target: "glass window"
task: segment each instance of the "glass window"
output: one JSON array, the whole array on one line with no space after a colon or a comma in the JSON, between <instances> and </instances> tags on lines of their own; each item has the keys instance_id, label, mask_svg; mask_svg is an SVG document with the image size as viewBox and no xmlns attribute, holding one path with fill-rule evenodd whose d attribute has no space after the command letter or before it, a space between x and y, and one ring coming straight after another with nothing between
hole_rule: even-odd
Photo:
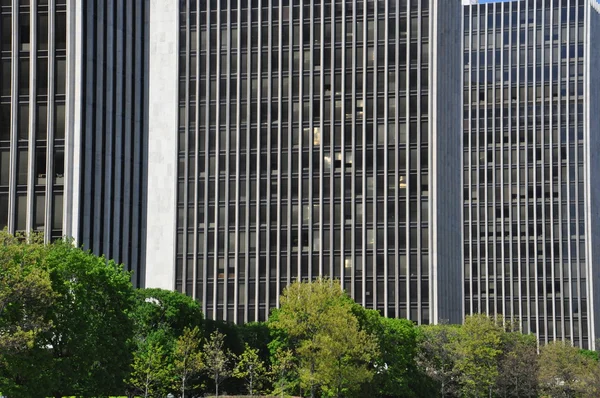
<instances>
[{"instance_id":1,"label":"glass window","mask_svg":"<svg viewBox=\"0 0 600 398\"><path fill-rule=\"evenodd\" d=\"M18 168L17 185L27 185L28 169L28 153L27 149L20 149L18 152Z\"/></svg>"},{"instance_id":2,"label":"glass window","mask_svg":"<svg viewBox=\"0 0 600 398\"><path fill-rule=\"evenodd\" d=\"M66 50L67 26L66 16L65 12L56 12L55 31L55 46L56 50Z\"/></svg>"},{"instance_id":3,"label":"glass window","mask_svg":"<svg viewBox=\"0 0 600 398\"><path fill-rule=\"evenodd\" d=\"M64 95L66 91L66 59L57 59L56 62L55 80L56 90L56 95Z\"/></svg>"},{"instance_id":4,"label":"glass window","mask_svg":"<svg viewBox=\"0 0 600 398\"><path fill-rule=\"evenodd\" d=\"M30 64L28 59L21 59L19 63L19 95L28 95L29 91L29 66Z\"/></svg>"},{"instance_id":5,"label":"glass window","mask_svg":"<svg viewBox=\"0 0 600 398\"><path fill-rule=\"evenodd\" d=\"M29 13L20 13L19 18L19 33L20 51L30 51L30 17Z\"/></svg>"},{"instance_id":6,"label":"glass window","mask_svg":"<svg viewBox=\"0 0 600 398\"><path fill-rule=\"evenodd\" d=\"M35 210L33 222L33 228L37 230L43 230L45 222L45 197L43 193L35 194L35 201L34 206Z\"/></svg>"},{"instance_id":7,"label":"glass window","mask_svg":"<svg viewBox=\"0 0 600 398\"><path fill-rule=\"evenodd\" d=\"M38 41L37 39L38 50L48 50L48 15L40 14L38 17Z\"/></svg>"},{"instance_id":8,"label":"glass window","mask_svg":"<svg viewBox=\"0 0 600 398\"><path fill-rule=\"evenodd\" d=\"M0 228L3 228L7 226L8 222L8 194L0 194Z\"/></svg>"},{"instance_id":9,"label":"glass window","mask_svg":"<svg viewBox=\"0 0 600 398\"><path fill-rule=\"evenodd\" d=\"M56 118L54 135L55 139L64 139L65 135L65 104L56 104L56 113L55 118Z\"/></svg>"},{"instance_id":10,"label":"glass window","mask_svg":"<svg viewBox=\"0 0 600 398\"><path fill-rule=\"evenodd\" d=\"M12 80L11 75L12 77L11 70L11 59L1 59L1 70L2 76L1 74L2 79L0 79L0 95L5 96L11 96L11 84Z\"/></svg>"},{"instance_id":11,"label":"glass window","mask_svg":"<svg viewBox=\"0 0 600 398\"><path fill-rule=\"evenodd\" d=\"M0 186L9 186L10 158L10 151L7 149L3 149L0 153Z\"/></svg>"},{"instance_id":12,"label":"glass window","mask_svg":"<svg viewBox=\"0 0 600 398\"><path fill-rule=\"evenodd\" d=\"M27 201L26 194L17 194L16 211L16 224L15 226L17 231L24 231L26 228Z\"/></svg>"},{"instance_id":13,"label":"glass window","mask_svg":"<svg viewBox=\"0 0 600 398\"><path fill-rule=\"evenodd\" d=\"M54 194L53 206L53 210L52 229L62 229L63 207L63 194Z\"/></svg>"},{"instance_id":14,"label":"glass window","mask_svg":"<svg viewBox=\"0 0 600 398\"><path fill-rule=\"evenodd\" d=\"M27 140L29 131L29 105L25 103L19 105L19 109L18 138L21 140Z\"/></svg>"},{"instance_id":15,"label":"glass window","mask_svg":"<svg viewBox=\"0 0 600 398\"><path fill-rule=\"evenodd\" d=\"M0 141L8 141L10 138L10 134L11 108L10 104L0 104Z\"/></svg>"}]
</instances>

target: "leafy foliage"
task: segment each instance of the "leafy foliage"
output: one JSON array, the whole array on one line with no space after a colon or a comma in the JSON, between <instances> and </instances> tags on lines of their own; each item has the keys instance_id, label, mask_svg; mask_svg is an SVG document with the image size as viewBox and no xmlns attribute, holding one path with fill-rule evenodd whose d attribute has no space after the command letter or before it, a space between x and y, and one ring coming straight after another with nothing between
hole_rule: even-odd
<instances>
[{"instance_id":1,"label":"leafy foliage","mask_svg":"<svg viewBox=\"0 0 600 398\"><path fill-rule=\"evenodd\" d=\"M52 288L49 275L44 266L44 262L48 247L43 244L42 236L32 235L28 238L24 236L15 237L4 231L0 231L0 365L5 355L13 354L32 347L38 334L49 329L51 325L44 315L56 298Z\"/></svg>"},{"instance_id":2,"label":"leafy foliage","mask_svg":"<svg viewBox=\"0 0 600 398\"><path fill-rule=\"evenodd\" d=\"M233 376L244 380L249 394L253 396L256 390L261 388L264 379L266 375L266 370L264 362L260 359L259 354L257 349L251 348L246 342L246 347L243 353L237 357L237 364L233 371Z\"/></svg>"},{"instance_id":3,"label":"leafy foliage","mask_svg":"<svg viewBox=\"0 0 600 398\"><path fill-rule=\"evenodd\" d=\"M168 350L162 344L164 331L160 330L158 332L151 334L143 341L135 352L132 367L132 372L128 381L130 386L132 386L136 394L142 395L144 398L151 397L165 396L169 392L167 387L171 384L172 376L174 372L173 366L170 363Z\"/></svg>"},{"instance_id":4,"label":"leafy foliage","mask_svg":"<svg viewBox=\"0 0 600 398\"><path fill-rule=\"evenodd\" d=\"M200 330L197 326L193 329L186 327L182 335L177 339L173 356L173 369L174 375L178 382L177 385L178 389L181 393L182 398L185 398L186 390L193 379L200 374L204 367L202 354L200 346L201 338Z\"/></svg>"},{"instance_id":5,"label":"leafy foliage","mask_svg":"<svg viewBox=\"0 0 600 398\"><path fill-rule=\"evenodd\" d=\"M205 371L212 379L214 383L216 397L219 397L219 387L225 379L231 376L231 362L232 356L231 352L224 347L225 343L225 336L221 333L215 330L211 335L204 348L205 367Z\"/></svg>"},{"instance_id":6,"label":"leafy foliage","mask_svg":"<svg viewBox=\"0 0 600 398\"><path fill-rule=\"evenodd\" d=\"M3 369L4 380L10 380L11 386L1 388L7 392L14 390L20 391L17 395L25 396L31 391L41 395L86 395L90 396L122 392L124 388L123 381L129 371L130 359L129 343L132 329L132 324L129 316L134 300L129 274L118 265L76 247L69 241L58 241L42 247L34 243L23 251L32 253L37 269L37 277L44 281L46 296L50 296L43 273L48 273L53 298L51 302L42 299L43 306L39 308L40 301L27 302L28 312L35 313L43 309L43 319L47 327L35 335L29 350L11 358ZM35 365L35 372L30 368Z\"/></svg>"},{"instance_id":7,"label":"leafy foliage","mask_svg":"<svg viewBox=\"0 0 600 398\"><path fill-rule=\"evenodd\" d=\"M539 360L540 366L538 375L541 391L553 397L561 397L598 396L597 383L593 381L598 377L597 367L597 363L587 355L582 355L577 348L566 342L553 342L541 348Z\"/></svg>"},{"instance_id":8,"label":"leafy foliage","mask_svg":"<svg viewBox=\"0 0 600 398\"><path fill-rule=\"evenodd\" d=\"M377 355L377 345L375 337L362 330L352 310L353 304L340 288L338 282L325 279L319 279L312 282L304 283L296 282L286 289L280 299L281 308L269 324L271 328L284 332L288 343L298 359L298 376L301 387L309 390L314 398L320 388L325 394L339 396L358 389L362 384L371 380L374 372L369 362Z\"/></svg>"}]
</instances>

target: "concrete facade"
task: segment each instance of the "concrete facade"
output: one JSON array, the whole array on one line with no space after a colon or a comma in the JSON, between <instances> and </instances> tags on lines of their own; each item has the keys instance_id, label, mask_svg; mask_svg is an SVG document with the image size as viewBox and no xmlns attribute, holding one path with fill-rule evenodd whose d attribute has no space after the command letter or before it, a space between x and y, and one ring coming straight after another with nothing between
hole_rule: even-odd
<instances>
[{"instance_id":1,"label":"concrete facade","mask_svg":"<svg viewBox=\"0 0 600 398\"><path fill-rule=\"evenodd\" d=\"M160 0L152 0L150 4L150 49L149 58L150 62L149 79L150 83L149 106L148 190L153 193L148 198L148 216L146 267L145 284L149 287L157 287L174 290L175 286L174 268L172 264L175 256L175 239L177 176L177 144L178 106L178 72L179 68L178 47L178 36L179 6L177 2L167 2Z\"/></svg>"}]
</instances>

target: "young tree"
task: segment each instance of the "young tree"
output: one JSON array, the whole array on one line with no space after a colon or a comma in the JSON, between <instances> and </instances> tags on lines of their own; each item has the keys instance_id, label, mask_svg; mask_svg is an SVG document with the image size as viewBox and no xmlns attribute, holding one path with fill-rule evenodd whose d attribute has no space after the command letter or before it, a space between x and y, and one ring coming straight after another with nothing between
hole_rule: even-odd
<instances>
[{"instance_id":1,"label":"young tree","mask_svg":"<svg viewBox=\"0 0 600 398\"><path fill-rule=\"evenodd\" d=\"M244 352L237 357L238 362L233 371L233 376L244 380L250 396L254 396L255 389L260 387L266 372L264 362L260 359L257 349L252 348L246 343Z\"/></svg>"},{"instance_id":2,"label":"young tree","mask_svg":"<svg viewBox=\"0 0 600 398\"><path fill-rule=\"evenodd\" d=\"M271 361L271 373L274 379L275 388L272 394L279 395L283 398L291 387L297 383L293 383L297 378L295 358L292 351L288 349L280 348L275 353Z\"/></svg>"},{"instance_id":3,"label":"young tree","mask_svg":"<svg viewBox=\"0 0 600 398\"><path fill-rule=\"evenodd\" d=\"M215 396L219 397L219 387L223 381L231 375L231 371L230 362L232 354L224 348L224 342L225 336L216 330L211 335L204 347L205 371L212 379L215 385Z\"/></svg>"},{"instance_id":4,"label":"young tree","mask_svg":"<svg viewBox=\"0 0 600 398\"><path fill-rule=\"evenodd\" d=\"M174 355L173 371L178 381L178 388L181 392L183 398L186 396L186 389L191 379L199 374L202 370L204 366L202 356L200 349L201 337L200 330L197 326L192 329L186 327L183 333L176 342L175 346Z\"/></svg>"},{"instance_id":5,"label":"young tree","mask_svg":"<svg viewBox=\"0 0 600 398\"><path fill-rule=\"evenodd\" d=\"M131 386L140 394L145 398L156 396L165 396L168 391L166 387L170 384L172 371L169 358L168 351L160 341L164 339L160 335L163 331L158 331L153 335L149 336L134 353L134 357L132 367L132 372L128 381Z\"/></svg>"},{"instance_id":6,"label":"young tree","mask_svg":"<svg viewBox=\"0 0 600 398\"><path fill-rule=\"evenodd\" d=\"M372 377L373 371L369 363L376 353L375 338L360 329L358 322L352 311L353 301L341 290L339 282L323 279L305 283L296 282L286 289L280 299L281 309L274 314L268 325L275 330L285 334L290 345L298 359L298 376L301 387L309 389L311 397L315 397L319 387L339 395L345 390L353 390Z\"/></svg>"}]
</instances>

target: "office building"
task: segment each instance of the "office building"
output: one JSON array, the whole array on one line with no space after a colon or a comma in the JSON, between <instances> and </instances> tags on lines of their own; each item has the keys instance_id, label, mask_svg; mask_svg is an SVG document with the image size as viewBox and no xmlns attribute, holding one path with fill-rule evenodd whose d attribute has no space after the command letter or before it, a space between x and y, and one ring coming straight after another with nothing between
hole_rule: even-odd
<instances>
[{"instance_id":1,"label":"office building","mask_svg":"<svg viewBox=\"0 0 600 398\"><path fill-rule=\"evenodd\" d=\"M339 279L343 287L359 303L391 317L405 317L421 323L458 322L462 321L462 191L461 59L462 3L458 0L342 1L300 0L151 1L149 71L148 217L145 285L182 291L200 300L207 317L239 322L264 320L289 282L325 276Z\"/></svg>"},{"instance_id":2,"label":"office building","mask_svg":"<svg viewBox=\"0 0 600 398\"><path fill-rule=\"evenodd\" d=\"M85 247L123 263L135 271L134 284L141 285L145 235L145 204L147 144L147 30L148 6L144 0L111 0L102 2L69 0L0 0L0 211L0 228L6 226L10 232L25 231L41 231L48 240L70 235Z\"/></svg>"},{"instance_id":3,"label":"office building","mask_svg":"<svg viewBox=\"0 0 600 398\"><path fill-rule=\"evenodd\" d=\"M542 344L554 340L569 340L579 347L594 348L597 335L600 273L598 267L600 244L600 101L600 7L597 0L552 0L484 1L465 1L464 16L464 163L465 313L503 314L508 319L520 321L524 332L535 333Z\"/></svg>"}]
</instances>

